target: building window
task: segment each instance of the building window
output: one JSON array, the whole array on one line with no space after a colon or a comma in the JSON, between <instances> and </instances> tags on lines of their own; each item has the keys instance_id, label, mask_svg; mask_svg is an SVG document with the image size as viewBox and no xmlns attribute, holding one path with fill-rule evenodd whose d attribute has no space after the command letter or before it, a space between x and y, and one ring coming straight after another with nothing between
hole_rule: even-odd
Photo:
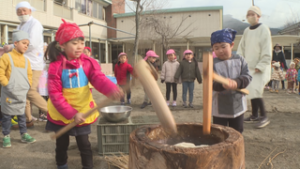
<instances>
[{"instance_id":1,"label":"building window","mask_svg":"<svg viewBox=\"0 0 300 169\"><path fill-rule=\"evenodd\" d=\"M89 0L75 0L75 7L78 12L86 15L91 17L103 20L103 6L99 3L95 1Z\"/></svg>"},{"instance_id":2,"label":"building window","mask_svg":"<svg viewBox=\"0 0 300 169\"><path fill-rule=\"evenodd\" d=\"M29 2L32 7L33 7L38 11L46 11L46 0L24 0L28 2ZM25 1L23 0L15 0L16 3L14 4L16 5L20 2Z\"/></svg>"},{"instance_id":3,"label":"building window","mask_svg":"<svg viewBox=\"0 0 300 169\"><path fill-rule=\"evenodd\" d=\"M54 0L53 9L53 11L54 15L65 18L66 19L72 20L73 16L72 14L72 10L68 6L67 0Z\"/></svg>"}]
</instances>

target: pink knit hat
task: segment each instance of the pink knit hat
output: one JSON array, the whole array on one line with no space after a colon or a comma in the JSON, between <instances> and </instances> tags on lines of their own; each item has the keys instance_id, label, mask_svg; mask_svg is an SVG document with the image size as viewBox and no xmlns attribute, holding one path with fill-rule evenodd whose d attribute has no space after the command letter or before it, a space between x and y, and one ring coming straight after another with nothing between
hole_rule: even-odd
<instances>
[{"instance_id":1,"label":"pink knit hat","mask_svg":"<svg viewBox=\"0 0 300 169\"><path fill-rule=\"evenodd\" d=\"M124 55L128 56L127 55L125 52L121 52L118 56L118 58L119 58Z\"/></svg>"},{"instance_id":2,"label":"pink knit hat","mask_svg":"<svg viewBox=\"0 0 300 169\"><path fill-rule=\"evenodd\" d=\"M145 58L143 59L146 60L149 58L147 57L154 57L158 58L159 57L153 50L149 50L146 54Z\"/></svg>"},{"instance_id":3,"label":"pink knit hat","mask_svg":"<svg viewBox=\"0 0 300 169\"><path fill-rule=\"evenodd\" d=\"M193 54L193 51L189 50L185 50L183 54L185 56L187 54L191 54L189 53Z\"/></svg>"},{"instance_id":4,"label":"pink knit hat","mask_svg":"<svg viewBox=\"0 0 300 169\"><path fill-rule=\"evenodd\" d=\"M166 53L166 55L176 54L175 53L175 51L173 49L169 49Z\"/></svg>"}]
</instances>

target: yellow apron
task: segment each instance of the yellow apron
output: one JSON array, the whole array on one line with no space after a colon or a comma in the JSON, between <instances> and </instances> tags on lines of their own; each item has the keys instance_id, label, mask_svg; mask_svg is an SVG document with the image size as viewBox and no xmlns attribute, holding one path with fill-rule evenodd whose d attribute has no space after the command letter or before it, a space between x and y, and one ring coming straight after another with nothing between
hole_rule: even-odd
<instances>
[{"instance_id":1,"label":"yellow apron","mask_svg":"<svg viewBox=\"0 0 300 169\"><path fill-rule=\"evenodd\" d=\"M81 61L79 59L80 67L81 68L75 69L65 69L66 60L64 58L63 64L63 68L62 77L61 77L63 89L62 94L63 92L63 97L65 98L67 103L69 104L80 113L85 113L91 109L92 108L96 106L89 88L88 83L88 79L85 74L82 67ZM67 119L57 111L50 98L49 97L48 104L48 111L49 115L53 120L57 121L61 121L66 124L68 124L74 121L74 119L69 120ZM85 122L80 124L80 125L93 123L98 117L100 113L94 113L93 115L87 118L86 118Z\"/></svg>"}]
</instances>

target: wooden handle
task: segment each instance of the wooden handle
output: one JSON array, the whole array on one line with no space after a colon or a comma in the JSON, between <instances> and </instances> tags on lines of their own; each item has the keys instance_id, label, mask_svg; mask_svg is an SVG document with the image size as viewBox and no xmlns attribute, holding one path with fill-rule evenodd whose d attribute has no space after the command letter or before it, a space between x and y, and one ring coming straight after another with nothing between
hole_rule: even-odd
<instances>
[{"instance_id":1,"label":"wooden handle","mask_svg":"<svg viewBox=\"0 0 300 169\"><path fill-rule=\"evenodd\" d=\"M156 81L150 71L151 70L149 66L144 60L140 60L136 65L135 68L136 72L141 83L142 84L147 95L150 99L153 107L164 129L167 133L172 135L177 133L177 129L174 118L168 106L167 105L163 96Z\"/></svg>"},{"instance_id":2,"label":"wooden handle","mask_svg":"<svg viewBox=\"0 0 300 169\"><path fill-rule=\"evenodd\" d=\"M61 129L57 132L53 134L50 136L53 140L58 138L70 130L77 125L78 125L74 120L73 122L67 125ZM112 100L108 98L106 98L106 99L100 102L97 106L92 109L91 109L87 112L83 114L83 118L86 118L94 114L95 112L96 114L96 110L103 107L107 106Z\"/></svg>"},{"instance_id":3,"label":"wooden handle","mask_svg":"<svg viewBox=\"0 0 300 169\"><path fill-rule=\"evenodd\" d=\"M217 82L225 85L229 85L229 83L228 79L225 78L215 73L213 73L213 80ZM248 95L249 93L250 92L246 89L236 89L236 91L238 91L244 94Z\"/></svg>"},{"instance_id":4,"label":"wooden handle","mask_svg":"<svg viewBox=\"0 0 300 169\"><path fill-rule=\"evenodd\" d=\"M212 104L212 100L213 82L213 58L210 53L206 52L203 56L203 134L207 135L210 134L211 130L211 120Z\"/></svg>"}]
</instances>

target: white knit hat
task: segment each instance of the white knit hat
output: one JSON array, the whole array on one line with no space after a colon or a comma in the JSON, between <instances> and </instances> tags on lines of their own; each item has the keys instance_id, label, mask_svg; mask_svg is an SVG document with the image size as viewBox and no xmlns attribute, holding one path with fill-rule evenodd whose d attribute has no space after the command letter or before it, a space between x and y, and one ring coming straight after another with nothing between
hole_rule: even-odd
<instances>
[{"instance_id":1,"label":"white knit hat","mask_svg":"<svg viewBox=\"0 0 300 169\"><path fill-rule=\"evenodd\" d=\"M276 62L272 65L279 68L280 66L280 62Z\"/></svg>"},{"instance_id":2,"label":"white knit hat","mask_svg":"<svg viewBox=\"0 0 300 169\"><path fill-rule=\"evenodd\" d=\"M14 42L18 42L18 41L26 39L29 40L29 36L27 32L20 30L14 30L12 36L13 43Z\"/></svg>"},{"instance_id":3,"label":"white knit hat","mask_svg":"<svg viewBox=\"0 0 300 169\"><path fill-rule=\"evenodd\" d=\"M292 61L290 64L291 67L291 65L295 65L294 61L293 63Z\"/></svg>"},{"instance_id":4,"label":"white knit hat","mask_svg":"<svg viewBox=\"0 0 300 169\"><path fill-rule=\"evenodd\" d=\"M262 16L262 14L260 8L256 6L251 6L248 10L248 11L252 11L256 13L257 15Z\"/></svg>"}]
</instances>

